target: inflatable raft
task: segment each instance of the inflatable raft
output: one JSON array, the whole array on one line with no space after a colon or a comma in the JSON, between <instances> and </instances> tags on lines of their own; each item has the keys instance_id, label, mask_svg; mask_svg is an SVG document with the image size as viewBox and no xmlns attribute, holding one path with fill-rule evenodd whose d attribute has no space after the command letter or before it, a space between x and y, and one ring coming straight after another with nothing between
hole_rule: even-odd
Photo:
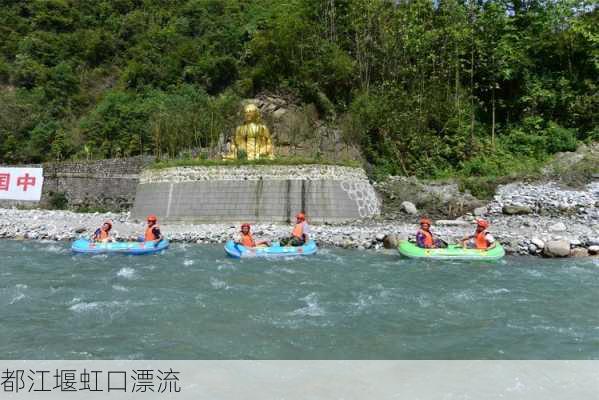
<instances>
[{"instance_id":1,"label":"inflatable raft","mask_svg":"<svg viewBox=\"0 0 599 400\"><path fill-rule=\"evenodd\" d=\"M418 247L416 244L408 241L401 241L398 247L399 253L403 256L410 258L435 259L440 260L497 260L503 257L506 254L503 248L499 243L493 248L488 250L470 249L465 249L460 246L454 245L450 245L446 248L427 249Z\"/></svg>"},{"instance_id":2,"label":"inflatable raft","mask_svg":"<svg viewBox=\"0 0 599 400\"><path fill-rule=\"evenodd\" d=\"M225 252L230 256L235 258L258 257L289 256L302 256L315 254L317 251L317 247L315 242L311 240L303 246L281 246L277 243L274 243L270 246L261 246L253 248L248 248L242 245L238 244L231 240L225 244Z\"/></svg>"},{"instance_id":3,"label":"inflatable raft","mask_svg":"<svg viewBox=\"0 0 599 400\"><path fill-rule=\"evenodd\" d=\"M170 246L168 240L164 239L157 243L151 242L119 242L99 243L84 239L78 239L72 245L72 251L76 253L95 254L115 253L135 255L155 254L167 249Z\"/></svg>"}]
</instances>

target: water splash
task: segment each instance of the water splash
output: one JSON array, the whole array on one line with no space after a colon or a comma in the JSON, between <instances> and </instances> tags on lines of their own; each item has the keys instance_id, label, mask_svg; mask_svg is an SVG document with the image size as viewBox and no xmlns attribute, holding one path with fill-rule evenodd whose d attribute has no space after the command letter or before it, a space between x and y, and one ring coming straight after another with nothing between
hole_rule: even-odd
<instances>
[{"instance_id":1,"label":"water splash","mask_svg":"<svg viewBox=\"0 0 599 400\"><path fill-rule=\"evenodd\" d=\"M213 288L219 290L219 289L223 289L227 290L230 288L225 281L223 281L213 277L210 278L210 283Z\"/></svg>"},{"instance_id":2,"label":"water splash","mask_svg":"<svg viewBox=\"0 0 599 400\"><path fill-rule=\"evenodd\" d=\"M122 268L117 272L117 276L120 277L127 279L134 279L136 272L133 268L125 267L123 268Z\"/></svg>"},{"instance_id":3,"label":"water splash","mask_svg":"<svg viewBox=\"0 0 599 400\"><path fill-rule=\"evenodd\" d=\"M82 313L91 311L97 309L99 306L99 304L95 302L85 303L86 302L82 303L77 303L68 308L70 309L70 310L78 313Z\"/></svg>"},{"instance_id":4,"label":"water splash","mask_svg":"<svg viewBox=\"0 0 599 400\"><path fill-rule=\"evenodd\" d=\"M12 305L27 297L25 294L21 293L19 293L19 294L12 298L9 304Z\"/></svg>"},{"instance_id":5,"label":"water splash","mask_svg":"<svg viewBox=\"0 0 599 400\"><path fill-rule=\"evenodd\" d=\"M306 296L300 299L300 300L305 302L307 306L296 309L290 315L308 316L313 317L317 317L325 315L325 311L323 307L320 306L318 296L317 294L313 292Z\"/></svg>"}]
</instances>

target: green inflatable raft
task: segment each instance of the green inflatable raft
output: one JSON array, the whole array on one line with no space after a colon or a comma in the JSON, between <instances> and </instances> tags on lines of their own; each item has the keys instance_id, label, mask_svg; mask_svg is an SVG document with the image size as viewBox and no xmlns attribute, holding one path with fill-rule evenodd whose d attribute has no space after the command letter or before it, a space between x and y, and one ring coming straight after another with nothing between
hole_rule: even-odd
<instances>
[{"instance_id":1,"label":"green inflatable raft","mask_svg":"<svg viewBox=\"0 0 599 400\"><path fill-rule=\"evenodd\" d=\"M410 258L432 259L443 260L497 260L502 258L506 254L503 248L498 242L494 248L488 250L470 249L465 249L460 246L454 245L450 245L446 248L427 249L418 247L416 244L408 241L400 241L398 248L400 255Z\"/></svg>"}]
</instances>

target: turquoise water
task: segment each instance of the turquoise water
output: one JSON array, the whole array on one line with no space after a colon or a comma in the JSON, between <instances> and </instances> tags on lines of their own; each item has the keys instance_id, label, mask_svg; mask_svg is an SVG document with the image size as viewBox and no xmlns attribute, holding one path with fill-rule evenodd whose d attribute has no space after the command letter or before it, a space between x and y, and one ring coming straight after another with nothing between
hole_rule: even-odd
<instances>
[{"instance_id":1,"label":"turquoise water","mask_svg":"<svg viewBox=\"0 0 599 400\"><path fill-rule=\"evenodd\" d=\"M326 249L313 257L280 260L234 260L226 257L221 246L175 245L163 255L142 257L120 256L72 256L66 243L0 241L0 359L445 359L599 359L599 264L597 260L545 260L533 258L509 258L497 263L418 262L399 259L395 254Z\"/></svg>"}]
</instances>

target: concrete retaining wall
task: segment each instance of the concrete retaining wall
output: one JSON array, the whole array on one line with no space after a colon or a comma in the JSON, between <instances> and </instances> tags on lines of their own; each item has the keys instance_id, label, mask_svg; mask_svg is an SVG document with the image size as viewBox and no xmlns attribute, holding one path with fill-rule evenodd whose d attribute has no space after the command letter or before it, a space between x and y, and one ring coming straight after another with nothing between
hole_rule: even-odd
<instances>
[{"instance_id":1,"label":"concrete retaining wall","mask_svg":"<svg viewBox=\"0 0 599 400\"><path fill-rule=\"evenodd\" d=\"M239 167L189 167L143 172L138 187L136 200L132 212L132 217L141 219L151 213L157 214L162 220L193 222L287 222L299 211L305 211L312 222L339 222L374 216L380 214L380 206L375 191L368 181L363 170L356 168L324 166L289 167L275 166Z\"/></svg>"}]
</instances>

